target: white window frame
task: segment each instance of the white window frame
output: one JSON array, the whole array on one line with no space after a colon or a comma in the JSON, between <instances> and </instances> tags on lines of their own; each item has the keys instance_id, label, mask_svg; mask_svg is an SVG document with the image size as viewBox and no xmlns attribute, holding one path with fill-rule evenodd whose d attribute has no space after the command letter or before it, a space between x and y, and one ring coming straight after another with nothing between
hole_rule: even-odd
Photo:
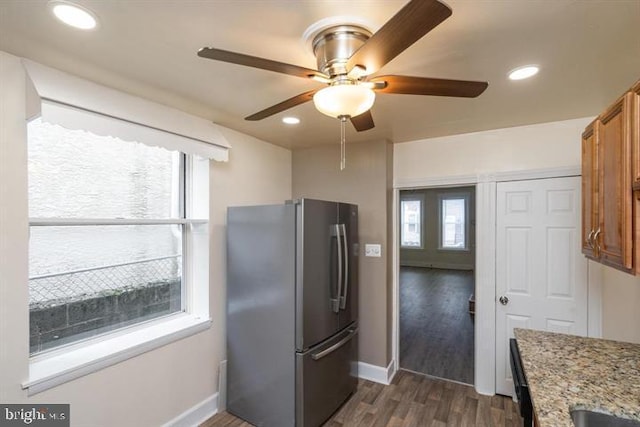
<instances>
[{"instance_id":1,"label":"white window frame","mask_svg":"<svg viewBox=\"0 0 640 427\"><path fill-rule=\"evenodd\" d=\"M182 303L185 310L125 327L90 338L42 352L30 357L30 367L29 380L22 385L31 395L167 344L210 328L208 263L209 245L208 220L208 183L209 161L195 156L185 156L190 165L187 169L191 171L185 178L185 204L187 215L180 219L135 219L30 219L30 226L65 225L106 225L181 224L183 229L183 264Z\"/></svg>"},{"instance_id":2,"label":"white window frame","mask_svg":"<svg viewBox=\"0 0 640 427\"><path fill-rule=\"evenodd\" d=\"M400 248L403 250L424 250L424 216L425 204L423 195L409 194L400 197L400 210L399 214L400 224ZM404 231L404 225L402 211L402 205L404 201L408 202L413 201L418 201L420 204L420 228L419 232L420 238L420 246L406 246L402 245L402 235Z\"/></svg>"},{"instance_id":3,"label":"white window frame","mask_svg":"<svg viewBox=\"0 0 640 427\"><path fill-rule=\"evenodd\" d=\"M462 192L458 193L438 193L438 251L466 252L470 251L469 238L470 223L469 218L469 214L470 210L469 206L470 194L469 192ZM464 247L456 248L443 246L443 201L452 199L464 199L465 209L465 222L464 226L465 232L465 236Z\"/></svg>"},{"instance_id":4,"label":"white window frame","mask_svg":"<svg viewBox=\"0 0 640 427\"><path fill-rule=\"evenodd\" d=\"M148 224L181 224L183 229L183 295L183 311L119 329L88 339L42 352L29 358L29 378L21 385L31 395L35 394L178 340L209 329L211 325L209 309L209 179L210 159L225 161L228 145L217 146L213 151L208 148L204 151L197 149L198 144L187 144L184 151L179 148L182 143L180 139L181 132L169 132L164 139L171 141L171 135L176 136L176 147L169 147L184 152L190 173L186 174L184 181L184 201L186 214L179 219L155 220L99 219L54 219L30 218L29 226L64 225L125 225ZM138 111L145 111L160 122L165 117L174 117L170 122L186 122L187 114L145 101L140 101ZM78 96L87 99L102 99L101 94L108 92L112 108L133 103L131 97L122 95L94 84L90 83L87 91ZM101 124L111 121L119 126L118 118L103 115L93 108L89 110L79 110L79 114L95 114L95 119ZM126 122L129 130L138 125L143 133L165 131L157 127L150 128L133 120ZM80 87L87 84L74 77ZM72 114L74 109L72 104L70 108L63 107ZM193 118L198 129L199 119ZM177 120L177 116L186 120Z\"/></svg>"}]
</instances>

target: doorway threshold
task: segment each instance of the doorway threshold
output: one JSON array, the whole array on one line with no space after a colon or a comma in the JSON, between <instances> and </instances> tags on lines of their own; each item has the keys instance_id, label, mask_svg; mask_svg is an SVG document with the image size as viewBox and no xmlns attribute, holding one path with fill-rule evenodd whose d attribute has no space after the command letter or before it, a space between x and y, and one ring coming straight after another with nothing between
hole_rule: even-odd
<instances>
[{"instance_id":1,"label":"doorway threshold","mask_svg":"<svg viewBox=\"0 0 640 427\"><path fill-rule=\"evenodd\" d=\"M474 384L470 384L463 382L454 380L447 378L439 377L431 375L421 372L419 372L404 368L400 367L398 371L403 371L408 372L413 374L431 379L443 381L471 387L474 387Z\"/></svg>"}]
</instances>

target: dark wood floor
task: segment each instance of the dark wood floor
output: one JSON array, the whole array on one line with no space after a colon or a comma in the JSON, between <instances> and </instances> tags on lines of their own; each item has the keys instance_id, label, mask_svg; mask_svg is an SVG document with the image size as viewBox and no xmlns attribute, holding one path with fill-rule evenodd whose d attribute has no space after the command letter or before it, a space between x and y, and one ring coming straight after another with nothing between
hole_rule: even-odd
<instances>
[{"instance_id":1,"label":"dark wood floor","mask_svg":"<svg viewBox=\"0 0 640 427\"><path fill-rule=\"evenodd\" d=\"M474 383L474 318L469 314L468 300L474 289L474 278L473 271L468 271L407 267L400 268L400 368L470 384Z\"/></svg>"},{"instance_id":2,"label":"dark wood floor","mask_svg":"<svg viewBox=\"0 0 640 427\"><path fill-rule=\"evenodd\" d=\"M510 398L502 396L485 396L477 394L471 386L441 380L401 370L395 376L391 385L386 386L366 380L359 380L358 390L323 427L425 427L464 426L491 426L495 427L522 426L522 421L517 412L517 407ZM199 427L252 427L248 423L223 411L205 422Z\"/></svg>"}]
</instances>

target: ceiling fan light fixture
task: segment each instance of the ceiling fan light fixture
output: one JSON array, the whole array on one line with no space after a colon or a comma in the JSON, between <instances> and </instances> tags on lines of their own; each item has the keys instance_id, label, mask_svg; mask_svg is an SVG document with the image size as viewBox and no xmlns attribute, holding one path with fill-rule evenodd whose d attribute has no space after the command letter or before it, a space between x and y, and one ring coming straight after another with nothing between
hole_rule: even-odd
<instances>
[{"instance_id":1,"label":"ceiling fan light fixture","mask_svg":"<svg viewBox=\"0 0 640 427\"><path fill-rule=\"evenodd\" d=\"M373 106L375 99L375 92L369 88L361 85L353 84L336 84L318 91L313 97L314 104L317 110L328 116L336 118L345 117L355 117L367 111Z\"/></svg>"},{"instance_id":2,"label":"ceiling fan light fixture","mask_svg":"<svg viewBox=\"0 0 640 427\"><path fill-rule=\"evenodd\" d=\"M508 73L509 80L521 80L526 79L532 77L538 73L540 68L538 65L531 65L527 65L516 68L512 70Z\"/></svg>"}]
</instances>

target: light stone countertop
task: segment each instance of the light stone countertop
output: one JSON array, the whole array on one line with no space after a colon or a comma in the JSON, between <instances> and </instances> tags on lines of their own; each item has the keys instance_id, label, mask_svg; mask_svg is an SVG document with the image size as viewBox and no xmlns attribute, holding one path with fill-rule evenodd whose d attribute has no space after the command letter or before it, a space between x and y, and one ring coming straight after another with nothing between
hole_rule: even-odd
<instances>
[{"instance_id":1,"label":"light stone countertop","mask_svg":"<svg viewBox=\"0 0 640 427\"><path fill-rule=\"evenodd\" d=\"M611 414L619 417L640 420L640 344L636 344L547 332L521 329L514 329L534 408L540 427L574 427L569 411L575 409L584 409Z\"/></svg>"}]
</instances>

